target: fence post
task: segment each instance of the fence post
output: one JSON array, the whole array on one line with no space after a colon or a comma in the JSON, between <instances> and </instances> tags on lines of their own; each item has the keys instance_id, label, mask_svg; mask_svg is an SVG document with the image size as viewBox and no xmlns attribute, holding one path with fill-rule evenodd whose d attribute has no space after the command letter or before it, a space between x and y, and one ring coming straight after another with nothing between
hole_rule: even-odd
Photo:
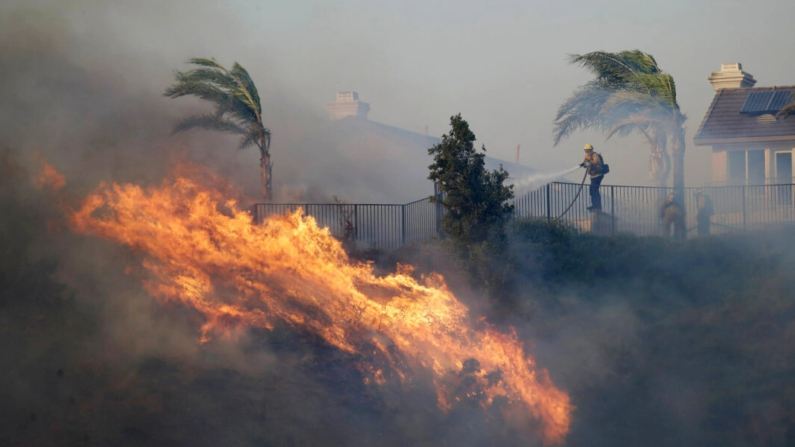
<instances>
[{"instance_id":1,"label":"fence post","mask_svg":"<svg viewBox=\"0 0 795 447\"><path fill-rule=\"evenodd\" d=\"M258 207L259 209L258 204L254 204L251 208L250 215L251 213L253 223L255 224L259 224Z\"/></svg>"},{"instance_id":2,"label":"fence post","mask_svg":"<svg viewBox=\"0 0 795 447\"><path fill-rule=\"evenodd\" d=\"M615 235L616 231L615 212L614 186L612 185L610 186L611 198L611 234Z\"/></svg>"},{"instance_id":3,"label":"fence post","mask_svg":"<svg viewBox=\"0 0 795 447\"><path fill-rule=\"evenodd\" d=\"M743 225L743 230L745 231L747 230L746 217L746 196L747 192L746 190L747 186L744 185L742 188L742 194L743 192L742 201Z\"/></svg>"},{"instance_id":4,"label":"fence post","mask_svg":"<svg viewBox=\"0 0 795 447\"><path fill-rule=\"evenodd\" d=\"M550 201L551 195L551 183L546 184L546 210L547 220L550 221L551 219L551 205Z\"/></svg>"},{"instance_id":5,"label":"fence post","mask_svg":"<svg viewBox=\"0 0 795 447\"><path fill-rule=\"evenodd\" d=\"M441 211L442 204L440 202L440 195L438 191L438 187L436 182L434 182L435 211L435 219L437 236L442 240L441 220L441 216L442 212Z\"/></svg>"},{"instance_id":6,"label":"fence post","mask_svg":"<svg viewBox=\"0 0 795 447\"><path fill-rule=\"evenodd\" d=\"M358 204L354 204L354 240L359 240L359 231L358 212Z\"/></svg>"},{"instance_id":7,"label":"fence post","mask_svg":"<svg viewBox=\"0 0 795 447\"><path fill-rule=\"evenodd\" d=\"M401 246L405 245L406 235L406 222L405 209L406 205L405 204L401 206Z\"/></svg>"}]
</instances>

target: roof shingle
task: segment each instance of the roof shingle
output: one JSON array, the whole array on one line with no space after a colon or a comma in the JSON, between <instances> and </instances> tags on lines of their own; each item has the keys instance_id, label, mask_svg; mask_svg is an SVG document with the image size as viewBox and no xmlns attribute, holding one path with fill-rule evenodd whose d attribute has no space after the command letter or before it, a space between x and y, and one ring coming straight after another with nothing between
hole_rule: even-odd
<instances>
[{"instance_id":1,"label":"roof shingle","mask_svg":"<svg viewBox=\"0 0 795 447\"><path fill-rule=\"evenodd\" d=\"M795 86L783 87L735 88L718 90L694 138L695 145L709 145L714 144L795 140L795 116L772 123L757 122L757 116L739 113L751 92L787 90L795 90Z\"/></svg>"}]
</instances>

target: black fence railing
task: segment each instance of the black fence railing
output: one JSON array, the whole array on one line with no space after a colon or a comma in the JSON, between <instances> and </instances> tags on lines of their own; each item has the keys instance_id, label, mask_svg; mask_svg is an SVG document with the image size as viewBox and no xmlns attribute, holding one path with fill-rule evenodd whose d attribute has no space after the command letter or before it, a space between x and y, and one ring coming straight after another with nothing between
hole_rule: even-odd
<instances>
[{"instance_id":1,"label":"black fence railing","mask_svg":"<svg viewBox=\"0 0 795 447\"><path fill-rule=\"evenodd\" d=\"M300 207L306 216L312 216L321 227L328 227L335 237L343 237L346 224L352 225L354 239L363 248L393 249L405 245L427 241L441 236L441 206L430 202L430 198L425 198L406 204L255 204L253 210L255 222L259 223L269 216L278 214L295 213Z\"/></svg>"},{"instance_id":2,"label":"black fence railing","mask_svg":"<svg viewBox=\"0 0 795 447\"><path fill-rule=\"evenodd\" d=\"M593 213L587 209L590 202L587 184L580 190L580 184L554 182L535 190L518 194L513 202L515 206L514 217L525 218L559 219L585 232L600 234L632 233L638 235L663 235L664 231L659 209L666 197L673 192L673 188L605 185L601 187L602 201L602 213ZM425 198L406 204L256 204L253 209L254 220L259 223L269 216L294 212L301 208L305 215L312 216L321 227L328 227L334 236L342 237L346 226L352 226L354 238L361 248L389 249L442 237L441 218L444 212L441 205ZM694 237L699 204L697 193L703 194L712 204L711 233L772 229L795 224L795 184L770 184L755 186L729 186L694 188L690 187L685 190L686 223L689 237Z\"/></svg>"},{"instance_id":3,"label":"black fence railing","mask_svg":"<svg viewBox=\"0 0 795 447\"><path fill-rule=\"evenodd\" d=\"M795 177L785 177L780 176L776 177L734 179L719 181L710 181L705 186L713 187L728 186L751 186L772 185L791 184L795 184Z\"/></svg>"},{"instance_id":4,"label":"black fence railing","mask_svg":"<svg viewBox=\"0 0 795 447\"><path fill-rule=\"evenodd\" d=\"M630 233L641 235L664 235L663 223L660 215L660 208L666 197L673 192L673 188L605 185L601 187L602 203L602 214L591 213L587 208L590 203L587 184L577 197L580 184L556 182L547 185L538 190L525 193L515 200L517 217L559 218L583 231L589 231L601 234ZM685 188L686 224L691 237L696 226L699 207L698 192L708 199L700 201L702 207L707 201L712 202L711 233L722 233L736 231L772 229L795 224L795 184L771 184L770 185ZM571 203L571 208L564 216L560 217Z\"/></svg>"}]
</instances>

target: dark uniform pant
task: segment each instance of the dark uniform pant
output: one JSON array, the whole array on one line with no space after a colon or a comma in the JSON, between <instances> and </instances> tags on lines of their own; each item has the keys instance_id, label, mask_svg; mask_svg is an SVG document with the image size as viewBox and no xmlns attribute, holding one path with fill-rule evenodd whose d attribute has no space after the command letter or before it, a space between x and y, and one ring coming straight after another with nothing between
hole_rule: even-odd
<instances>
[{"instance_id":1,"label":"dark uniform pant","mask_svg":"<svg viewBox=\"0 0 795 447\"><path fill-rule=\"evenodd\" d=\"M711 220L710 216L697 216L697 232L699 236L706 236L710 235Z\"/></svg>"},{"instance_id":2,"label":"dark uniform pant","mask_svg":"<svg viewBox=\"0 0 795 447\"><path fill-rule=\"evenodd\" d=\"M601 195L599 189L604 176L602 175L596 177L591 177L591 180L589 192L590 193L592 209L598 210L602 210Z\"/></svg>"}]
</instances>

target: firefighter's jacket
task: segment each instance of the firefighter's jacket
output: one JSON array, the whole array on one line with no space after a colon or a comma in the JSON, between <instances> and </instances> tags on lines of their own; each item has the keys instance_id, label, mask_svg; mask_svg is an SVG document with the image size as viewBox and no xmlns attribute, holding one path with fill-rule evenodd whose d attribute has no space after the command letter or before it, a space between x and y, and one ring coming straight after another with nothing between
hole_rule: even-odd
<instances>
[{"instance_id":1,"label":"firefighter's jacket","mask_svg":"<svg viewBox=\"0 0 795 447\"><path fill-rule=\"evenodd\" d=\"M600 177L604 175L603 170L603 160L600 154L596 153L596 152L592 150L590 154L586 153L583 163L584 164L590 163L590 166L587 166L587 173L591 178L595 178Z\"/></svg>"},{"instance_id":2,"label":"firefighter's jacket","mask_svg":"<svg viewBox=\"0 0 795 447\"><path fill-rule=\"evenodd\" d=\"M681 219L684 220L684 210L682 206L676 201L672 197L668 197L663 203L660 209L660 218L663 219L666 225L671 222L675 222Z\"/></svg>"}]
</instances>

